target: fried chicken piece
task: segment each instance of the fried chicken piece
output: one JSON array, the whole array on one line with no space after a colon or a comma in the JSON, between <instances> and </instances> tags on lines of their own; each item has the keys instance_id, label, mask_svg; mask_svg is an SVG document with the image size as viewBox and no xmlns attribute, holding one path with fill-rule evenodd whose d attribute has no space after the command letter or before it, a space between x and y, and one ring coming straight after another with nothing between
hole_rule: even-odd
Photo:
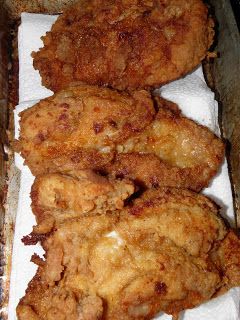
<instances>
[{"instance_id":1,"label":"fried chicken piece","mask_svg":"<svg viewBox=\"0 0 240 320\"><path fill-rule=\"evenodd\" d=\"M133 92L131 96L124 93L120 94L110 89L86 86L80 86L64 90L53 96L22 112L20 123L21 127L20 138L16 143L16 150L20 152L34 175L50 172L89 169L106 172L118 176L130 178L147 187L158 186L167 186L187 188L197 191L208 185L212 177L216 174L224 156L224 143L208 129L195 123L191 120L183 117L175 104L160 98L151 100L147 92L143 90ZM154 120L155 112L153 103L159 110Z\"/></svg>"},{"instance_id":2,"label":"fried chicken piece","mask_svg":"<svg viewBox=\"0 0 240 320\"><path fill-rule=\"evenodd\" d=\"M34 233L45 233L50 232L53 226L67 219L71 219L87 215L95 215L113 211L123 209L125 200L131 196L134 192L135 188L132 182L127 180L118 180L108 179L97 174L89 170L83 170L70 172L64 174L58 173L52 173L39 176L35 179L31 192L32 206L32 210L36 218L38 225L34 229Z\"/></svg>"},{"instance_id":3,"label":"fried chicken piece","mask_svg":"<svg viewBox=\"0 0 240 320\"><path fill-rule=\"evenodd\" d=\"M159 110L155 119L144 131L129 138L123 144L118 146L118 154L115 159L106 169L107 172L113 173L117 176L131 178L135 180L138 184L142 184L148 187L165 186L188 188L195 191L199 191L208 184L217 172L219 167L223 160L224 152L224 143L207 128L199 125L189 119L182 116L173 103L160 98L158 99Z\"/></svg>"},{"instance_id":4,"label":"fried chicken piece","mask_svg":"<svg viewBox=\"0 0 240 320\"><path fill-rule=\"evenodd\" d=\"M32 54L34 67L40 71L43 85L56 92L75 82L79 82L96 85L105 85L122 90L127 89L156 87L176 79L186 74L199 64L205 57L209 48L213 41L213 20L208 17L208 10L201 0L138 0L134 1L126 0L80 0L74 5L65 10L55 23L50 31L43 38L44 47Z\"/></svg>"},{"instance_id":5,"label":"fried chicken piece","mask_svg":"<svg viewBox=\"0 0 240 320\"><path fill-rule=\"evenodd\" d=\"M41 320L65 319L72 320L86 320L109 319L113 320L150 319L160 311L175 315L187 308L192 308L206 301L218 293L222 286L224 290L240 284L239 267L240 241L232 231L228 232L218 214L218 210L214 203L202 195L179 189L162 188L147 191L131 205L113 214L108 213L94 216L84 216L70 220L66 218L42 244L46 252L46 261L38 261L38 272L29 285L25 296L21 300L17 308L18 320L36 319ZM234 246L234 251L230 253L230 246Z\"/></svg>"},{"instance_id":6,"label":"fried chicken piece","mask_svg":"<svg viewBox=\"0 0 240 320\"><path fill-rule=\"evenodd\" d=\"M240 244L240 240L238 236L231 230L230 230L222 242L216 244L216 248L214 249L212 254L212 258L218 269L222 270L224 277L225 285L222 286L217 294L218 295L223 293L231 287L240 286L240 249L239 251Z\"/></svg>"},{"instance_id":7,"label":"fried chicken piece","mask_svg":"<svg viewBox=\"0 0 240 320\"><path fill-rule=\"evenodd\" d=\"M135 133L143 130L151 121L155 113L152 101L148 92L143 90L135 91L130 94L126 93L119 93L110 89L91 86L78 86L69 88L60 92L53 96L41 101L34 106L24 111L20 114L21 118L20 123L21 129L19 142L16 143L15 147L21 154L34 175L41 174L47 172L54 172L62 170L81 169L89 168L95 170L100 169L113 158L116 145L122 143L128 138Z\"/></svg>"}]
</instances>

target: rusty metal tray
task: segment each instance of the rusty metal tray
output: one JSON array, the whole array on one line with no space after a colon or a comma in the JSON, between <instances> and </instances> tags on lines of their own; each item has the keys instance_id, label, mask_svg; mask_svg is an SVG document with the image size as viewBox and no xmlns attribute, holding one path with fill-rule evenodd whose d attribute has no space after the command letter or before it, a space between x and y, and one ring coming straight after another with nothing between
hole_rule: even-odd
<instances>
[{"instance_id":1,"label":"rusty metal tray","mask_svg":"<svg viewBox=\"0 0 240 320\"><path fill-rule=\"evenodd\" d=\"M14 136L13 111L18 99L18 85L17 80L18 70L16 34L20 15L23 11L49 14L60 13L65 6L77 0L0 0L0 240L0 319L7 319L7 311L11 265L11 257L15 218L18 200L19 180L19 173L13 162L13 152L11 148L11 142ZM229 163L237 228L240 228L240 132L238 124L240 123L240 28L240 0L208 0L209 4L217 22L217 41L214 48L218 53L218 58L203 62L206 80L214 92L219 103L219 120L223 138L227 141L227 158Z\"/></svg>"}]
</instances>

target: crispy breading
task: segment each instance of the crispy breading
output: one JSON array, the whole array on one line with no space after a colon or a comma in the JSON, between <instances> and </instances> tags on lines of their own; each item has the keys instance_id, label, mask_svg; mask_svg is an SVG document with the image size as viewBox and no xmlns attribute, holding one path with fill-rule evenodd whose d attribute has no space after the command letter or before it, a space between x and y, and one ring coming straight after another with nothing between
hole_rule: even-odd
<instances>
[{"instance_id":1,"label":"crispy breading","mask_svg":"<svg viewBox=\"0 0 240 320\"><path fill-rule=\"evenodd\" d=\"M197 66L206 55L209 48L212 43L214 34L213 27L213 20L208 17L208 10L201 0L117 0L80 0L74 5L65 10L56 21L51 30L43 38L44 47L37 52L33 53L34 61L34 67L40 71L43 85L55 92L66 87L71 83L78 82L90 84L105 85L122 90L129 88L146 88L158 86L183 76Z\"/></svg>"},{"instance_id":2,"label":"crispy breading","mask_svg":"<svg viewBox=\"0 0 240 320\"><path fill-rule=\"evenodd\" d=\"M153 103L148 92L143 90L134 91L130 94L126 93L121 93L105 88L101 88L94 86L79 86L75 87L71 87L41 101L34 106L24 111L20 114L21 118L20 123L21 129L19 142L16 143L16 148L25 159L25 163L29 166L33 174L36 175L50 171L55 171L74 168L83 169L87 168L96 169L100 169L113 158L116 145L122 143L129 137L137 132L142 131L151 121L155 113Z\"/></svg>"},{"instance_id":3,"label":"crispy breading","mask_svg":"<svg viewBox=\"0 0 240 320\"><path fill-rule=\"evenodd\" d=\"M66 217L42 243L46 253L46 260L34 259L39 266L37 274L30 283L25 295L18 305L17 312L19 320L51 320L56 319L67 320L88 320L109 319L113 320L150 319L160 311L175 315L187 308L192 308L206 301L218 293L221 288L227 289L240 284L239 270L240 240L232 231L228 231L218 213L218 207L206 197L186 190L166 188L149 190L122 210L93 216L84 216L70 220ZM230 246L234 246L234 253L229 254ZM72 193L73 200L77 194Z\"/></svg>"},{"instance_id":4,"label":"crispy breading","mask_svg":"<svg viewBox=\"0 0 240 320\"><path fill-rule=\"evenodd\" d=\"M38 176L35 180L31 190L32 210L36 218L38 225L34 229L34 233L46 233L51 231L52 227L66 219L71 219L87 215L93 215L105 213L111 211L122 209L124 206L124 201L134 193L135 188L132 182L127 180L114 180L110 178L103 177L89 170L68 172L67 174L53 173Z\"/></svg>"},{"instance_id":5,"label":"crispy breading","mask_svg":"<svg viewBox=\"0 0 240 320\"><path fill-rule=\"evenodd\" d=\"M224 239L224 240L219 243L216 243L215 249L213 251L212 255L212 259L219 270L223 271L225 284L221 287L217 293L217 295L224 293L229 287L240 286L240 249L239 251L240 244L240 240L238 236L231 230L230 230Z\"/></svg>"},{"instance_id":6,"label":"crispy breading","mask_svg":"<svg viewBox=\"0 0 240 320\"><path fill-rule=\"evenodd\" d=\"M106 172L117 176L130 178L147 187L158 186L167 186L187 188L197 191L207 186L212 177L216 174L222 162L224 154L224 143L208 129L182 116L176 105L161 98L151 100L149 94L143 90L134 92L130 95L124 93L120 94L109 89L96 87L80 86L64 90L28 109L22 112L20 124L21 128L19 141L16 142L16 150L20 152L34 175L50 172L89 169ZM156 117L153 104L159 109Z\"/></svg>"},{"instance_id":7,"label":"crispy breading","mask_svg":"<svg viewBox=\"0 0 240 320\"><path fill-rule=\"evenodd\" d=\"M108 173L113 173L117 176L132 178L138 183L148 187L157 186L167 186L187 188L197 191L208 185L209 181L213 178L223 160L224 152L224 143L207 128L199 125L190 119L183 117L172 103L160 98L158 101L159 110L155 118L150 125L146 127L144 131L129 138L123 144L118 146L118 154L113 162L106 169Z\"/></svg>"}]
</instances>

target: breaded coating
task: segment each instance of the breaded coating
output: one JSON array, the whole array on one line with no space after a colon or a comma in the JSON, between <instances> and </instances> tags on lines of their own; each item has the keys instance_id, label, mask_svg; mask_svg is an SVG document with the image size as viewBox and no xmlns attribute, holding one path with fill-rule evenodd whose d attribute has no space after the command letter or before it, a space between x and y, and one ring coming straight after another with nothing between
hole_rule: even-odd
<instances>
[{"instance_id":1,"label":"breaded coating","mask_svg":"<svg viewBox=\"0 0 240 320\"><path fill-rule=\"evenodd\" d=\"M224 143L207 128L199 125L193 121L182 116L177 105L159 97L152 99L145 90L136 91L131 94L121 93L105 88L86 86L79 86L64 90L26 110L22 112L20 124L21 128L19 141L16 142L16 149L22 155L33 174L37 175L49 172L61 172L74 170L89 169L100 171L119 177L126 177L145 187L167 186L192 189L198 191L207 186L209 182L217 172L222 162L224 154ZM156 114L154 106L159 110Z\"/></svg>"},{"instance_id":2,"label":"breaded coating","mask_svg":"<svg viewBox=\"0 0 240 320\"><path fill-rule=\"evenodd\" d=\"M82 170L70 172L64 174L58 173L51 173L38 176L35 180L31 190L32 210L36 218L38 225L34 229L34 233L45 233L50 232L53 226L58 224L65 220L80 217L86 215L91 215L102 214L107 212L111 212L115 210L123 209L125 200L131 196L134 192L135 188L132 182L127 180L114 180L110 178L103 177L89 170Z\"/></svg>"},{"instance_id":3,"label":"breaded coating","mask_svg":"<svg viewBox=\"0 0 240 320\"><path fill-rule=\"evenodd\" d=\"M103 0L80 0L74 5L68 8L59 17L50 31L43 38L44 47L33 53L35 69L40 71L43 85L56 92L72 83L79 82L88 84L109 86L120 90L129 89L157 87L180 77L194 69L205 57L209 48L213 41L213 20L208 17L208 10L201 0Z\"/></svg>"},{"instance_id":4,"label":"breaded coating","mask_svg":"<svg viewBox=\"0 0 240 320\"><path fill-rule=\"evenodd\" d=\"M34 106L24 111L20 114L21 118L20 123L21 129L19 141L15 145L34 175L49 172L59 171L65 169L70 170L75 168L82 169L88 168L97 170L113 159L117 144L122 143L132 135L143 130L152 120L155 114L153 103L148 92L144 90L135 91L130 94L126 93L119 93L113 90L92 86L78 86L71 87L41 101Z\"/></svg>"},{"instance_id":5,"label":"breaded coating","mask_svg":"<svg viewBox=\"0 0 240 320\"><path fill-rule=\"evenodd\" d=\"M224 293L229 287L233 287L237 285L240 286L240 249L239 251L240 244L240 240L238 236L231 230L230 230L223 241L219 243L216 243L215 248L212 254L212 258L218 269L223 271L225 284L221 287L217 293L217 295Z\"/></svg>"},{"instance_id":6,"label":"breaded coating","mask_svg":"<svg viewBox=\"0 0 240 320\"><path fill-rule=\"evenodd\" d=\"M150 319L161 311L175 315L185 309L194 307L210 299L221 291L240 284L240 276L238 271L240 267L240 240L232 231L228 231L218 214L218 210L214 203L204 196L180 189L161 188L147 191L130 205L122 210L94 216L83 216L69 220L68 218L61 222L42 243L46 253L45 261L34 255L33 260L39 267L36 275L30 283L25 296L21 300L17 308L18 320L24 320L80 320L132 320ZM72 203L77 195L72 192ZM235 249L230 253L232 245Z\"/></svg>"},{"instance_id":7,"label":"breaded coating","mask_svg":"<svg viewBox=\"0 0 240 320\"><path fill-rule=\"evenodd\" d=\"M213 178L223 160L224 152L224 143L207 128L199 125L193 121L182 116L174 104L158 97L158 102L159 110L154 121L142 132L133 136L126 140L123 144L118 146L118 154L115 159L106 170L110 173L114 173L116 176L132 178L139 184L142 184L148 187L166 186L188 188L197 191L208 185L209 181Z\"/></svg>"}]
</instances>

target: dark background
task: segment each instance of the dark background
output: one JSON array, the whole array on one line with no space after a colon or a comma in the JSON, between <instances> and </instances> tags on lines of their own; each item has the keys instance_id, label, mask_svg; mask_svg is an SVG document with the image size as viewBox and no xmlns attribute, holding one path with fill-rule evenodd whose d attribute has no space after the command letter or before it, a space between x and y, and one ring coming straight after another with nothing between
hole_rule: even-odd
<instances>
[{"instance_id":1,"label":"dark background","mask_svg":"<svg viewBox=\"0 0 240 320\"><path fill-rule=\"evenodd\" d=\"M231 3L235 16L239 31L240 31L240 0L231 0Z\"/></svg>"}]
</instances>

